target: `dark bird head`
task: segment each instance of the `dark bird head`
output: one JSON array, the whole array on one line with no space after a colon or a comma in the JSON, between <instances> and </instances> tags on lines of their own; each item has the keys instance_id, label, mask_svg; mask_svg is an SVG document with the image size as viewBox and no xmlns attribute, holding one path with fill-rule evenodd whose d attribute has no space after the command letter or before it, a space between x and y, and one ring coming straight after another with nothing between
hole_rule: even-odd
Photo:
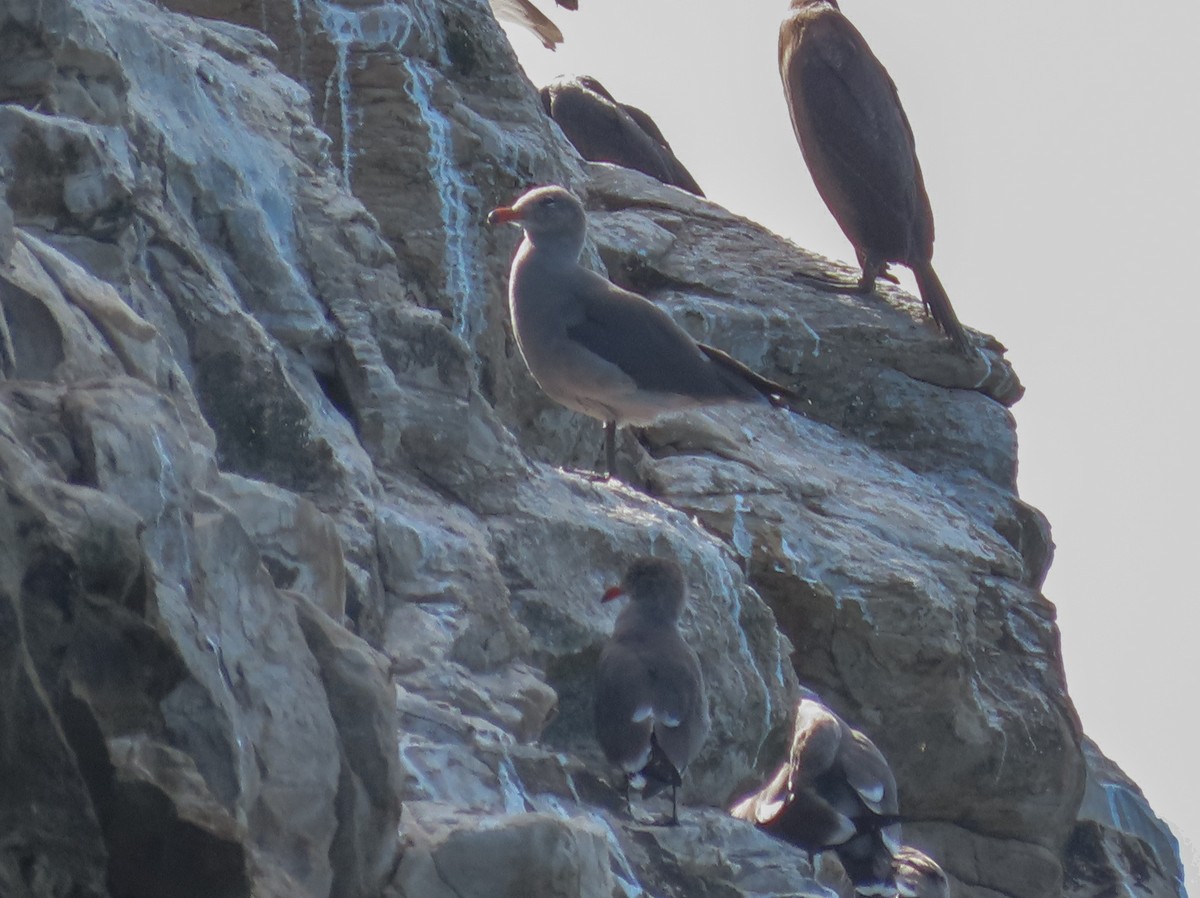
<instances>
[{"instance_id":1,"label":"dark bird head","mask_svg":"<svg viewBox=\"0 0 1200 898\"><path fill-rule=\"evenodd\" d=\"M576 80L579 85L601 96L615 104L616 101L610 92L593 76L585 75L578 77Z\"/></svg>"},{"instance_id":2,"label":"dark bird head","mask_svg":"<svg viewBox=\"0 0 1200 898\"><path fill-rule=\"evenodd\" d=\"M635 608L643 619L672 624L677 621L686 601L686 586L682 570L678 563L672 560L645 556L634 561L625 574L620 584L605 591L602 601L607 602L625 594L629 599L631 608Z\"/></svg>"},{"instance_id":3,"label":"dark bird head","mask_svg":"<svg viewBox=\"0 0 1200 898\"><path fill-rule=\"evenodd\" d=\"M523 228L530 243L539 248L560 247L573 250L575 259L582 250L586 234L586 215L581 201L564 188L554 185L532 189L525 193L511 206L494 209L488 216L488 223L493 225L508 222L517 223Z\"/></svg>"}]
</instances>

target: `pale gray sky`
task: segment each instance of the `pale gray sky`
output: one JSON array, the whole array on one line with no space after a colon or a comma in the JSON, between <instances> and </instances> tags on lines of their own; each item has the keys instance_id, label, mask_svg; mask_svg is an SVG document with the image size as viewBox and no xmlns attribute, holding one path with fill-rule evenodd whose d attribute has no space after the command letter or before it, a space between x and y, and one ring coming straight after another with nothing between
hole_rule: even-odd
<instances>
[{"instance_id":1,"label":"pale gray sky","mask_svg":"<svg viewBox=\"0 0 1200 898\"><path fill-rule=\"evenodd\" d=\"M1200 4L1071 0L1034 4L978 0L842 0L841 5L891 72L912 123L937 225L935 264L963 323L996 335L1007 347L1028 392L1014 410L1019 426L1021 496L1049 515L1059 551L1044 591L1059 609L1070 691L1090 736L1138 782L1181 840L1191 892L1200 892L1200 788L1195 783L1198 595L1187 558L1196 549L1200 508L1193 346L1200 320L1194 264L1200 252L1200 176L1194 161L1200 145ZM710 198L813 251L853 262L852 251L813 188L790 128L776 67L776 38L787 0L583 0L574 14L542 3L567 39L553 54L515 27L508 31L531 80L540 85L560 74L593 74L619 99L651 113Z\"/></svg>"}]
</instances>

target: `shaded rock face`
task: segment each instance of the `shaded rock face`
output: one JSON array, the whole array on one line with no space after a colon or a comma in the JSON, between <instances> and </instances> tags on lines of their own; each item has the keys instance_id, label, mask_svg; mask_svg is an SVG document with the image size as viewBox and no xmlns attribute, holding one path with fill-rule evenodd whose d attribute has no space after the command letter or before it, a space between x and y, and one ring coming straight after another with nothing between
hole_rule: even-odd
<instances>
[{"instance_id":1,"label":"shaded rock face","mask_svg":"<svg viewBox=\"0 0 1200 898\"><path fill-rule=\"evenodd\" d=\"M1021 388L994 339L975 362L963 361L898 290L867 298L822 292L811 277L852 270L807 254L732 213L632 172L580 162L545 115L483 0L360 4L176 0L173 12L140 0L42 0L0 10L0 627L0 895L376 896L846 893L835 871L725 815L720 808L762 777L783 752L798 676L881 747L897 773L906 839L939 859L959 895L1044 896L1092 875L1076 815L1086 780L1080 733L1065 688L1052 607L1038 592L1053 550L1046 521L1016 497L1012 404ZM661 303L694 335L804 392L802 413L736 408L672 419L623 439L637 488L592 482L556 466L595 464L600 428L542 397L522 365L508 329L503 282L517 234L483 228L484 213L532 184L554 181L585 195L592 213L591 264ZM592 671L615 614L598 601L635 555L678 557L693 597L681 623L704 668L714 729L686 777L682 826L669 832L630 823L590 732ZM1105 846L1131 833L1092 819Z\"/></svg>"}]
</instances>

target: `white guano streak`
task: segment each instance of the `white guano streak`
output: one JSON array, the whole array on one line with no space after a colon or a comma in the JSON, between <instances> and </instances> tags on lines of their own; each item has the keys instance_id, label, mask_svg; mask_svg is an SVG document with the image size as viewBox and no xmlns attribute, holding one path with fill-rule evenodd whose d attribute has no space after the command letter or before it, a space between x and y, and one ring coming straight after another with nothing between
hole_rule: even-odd
<instances>
[{"instance_id":1,"label":"white guano streak","mask_svg":"<svg viewBox=\"0 0 1200 898\"><path fill-rule=\"evenodd\" d=\"M434 68L419 58L401 53L415 26L426 32L436 52L436 66L446 65L440 19L420 6L420 0L414 0L410 8L391 2L358 10L347 9L332 3L320 2L321 23L337 50L337 65L326 86L326 106L336 83L342 138L341 172L345 188L350 191L354 160L353 141L355 126L348 69L351 46L367 49L389 48L395 51L408 76L407 94L416 107L428 139L428 172L438 197L443 241L443 291L451 298L455 333L470 344L482 327L482 304L471 299L482 294L477 272L474 219L467 202L468 185L453 160L453 129L450 121L433 101Z\"/></svg>"}]
</instances>

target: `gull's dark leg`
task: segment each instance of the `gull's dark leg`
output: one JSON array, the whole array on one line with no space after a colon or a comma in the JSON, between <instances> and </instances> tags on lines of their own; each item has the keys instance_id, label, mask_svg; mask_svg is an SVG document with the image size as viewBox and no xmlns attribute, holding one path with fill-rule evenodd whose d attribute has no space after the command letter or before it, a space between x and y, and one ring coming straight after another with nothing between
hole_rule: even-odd
<instances>
[{"instance_id":1,"label":"gull's dark leg","mask_svg":"<svg viewBox=\"0 0 1200 898\"><path fill-rule=\"evenodd\" d=\"M605 458L603 471L580 471L576 472L590 481L595 482L605 482L614 478L616 471L616 429L617 425L615 421L604 421L604 452Z\"/></svg>"},{"instance_id":2,"label":"gull's dark leg","mask_svg":"<svg viewBox=\"0 0 1200 898\"><path fill-rule=\"evenodd\" d=\"M862 260L862 274L858 284L858 291L864 294L868 294L873 292L877 278L881 275L886 267L886 263L880 263L868 257Z\"/></svg>"},{"instance_id":3,"label":"gull's dark leg","mask_svg":"<svg viewBox=\"0 0 1200 898\"><path fill-rule=\"evenodd\" d=\"M679 826L677 799L677 786L671 785L672 795L672 814L668 817L664 817L655 821L654 825L659 826Z\"/></svg>"},{"instance_id":4,"label":"gull's dark leg","mask_svg":"<svg viewBox=\"0 0 1200 898\"><path fill-rule=\"evenodd\" d=\"M605 445L606 473L609 478L613 477L616 473L616 434L617 422L614 420L605 421Z\"/></svg>"}]
</instances>

